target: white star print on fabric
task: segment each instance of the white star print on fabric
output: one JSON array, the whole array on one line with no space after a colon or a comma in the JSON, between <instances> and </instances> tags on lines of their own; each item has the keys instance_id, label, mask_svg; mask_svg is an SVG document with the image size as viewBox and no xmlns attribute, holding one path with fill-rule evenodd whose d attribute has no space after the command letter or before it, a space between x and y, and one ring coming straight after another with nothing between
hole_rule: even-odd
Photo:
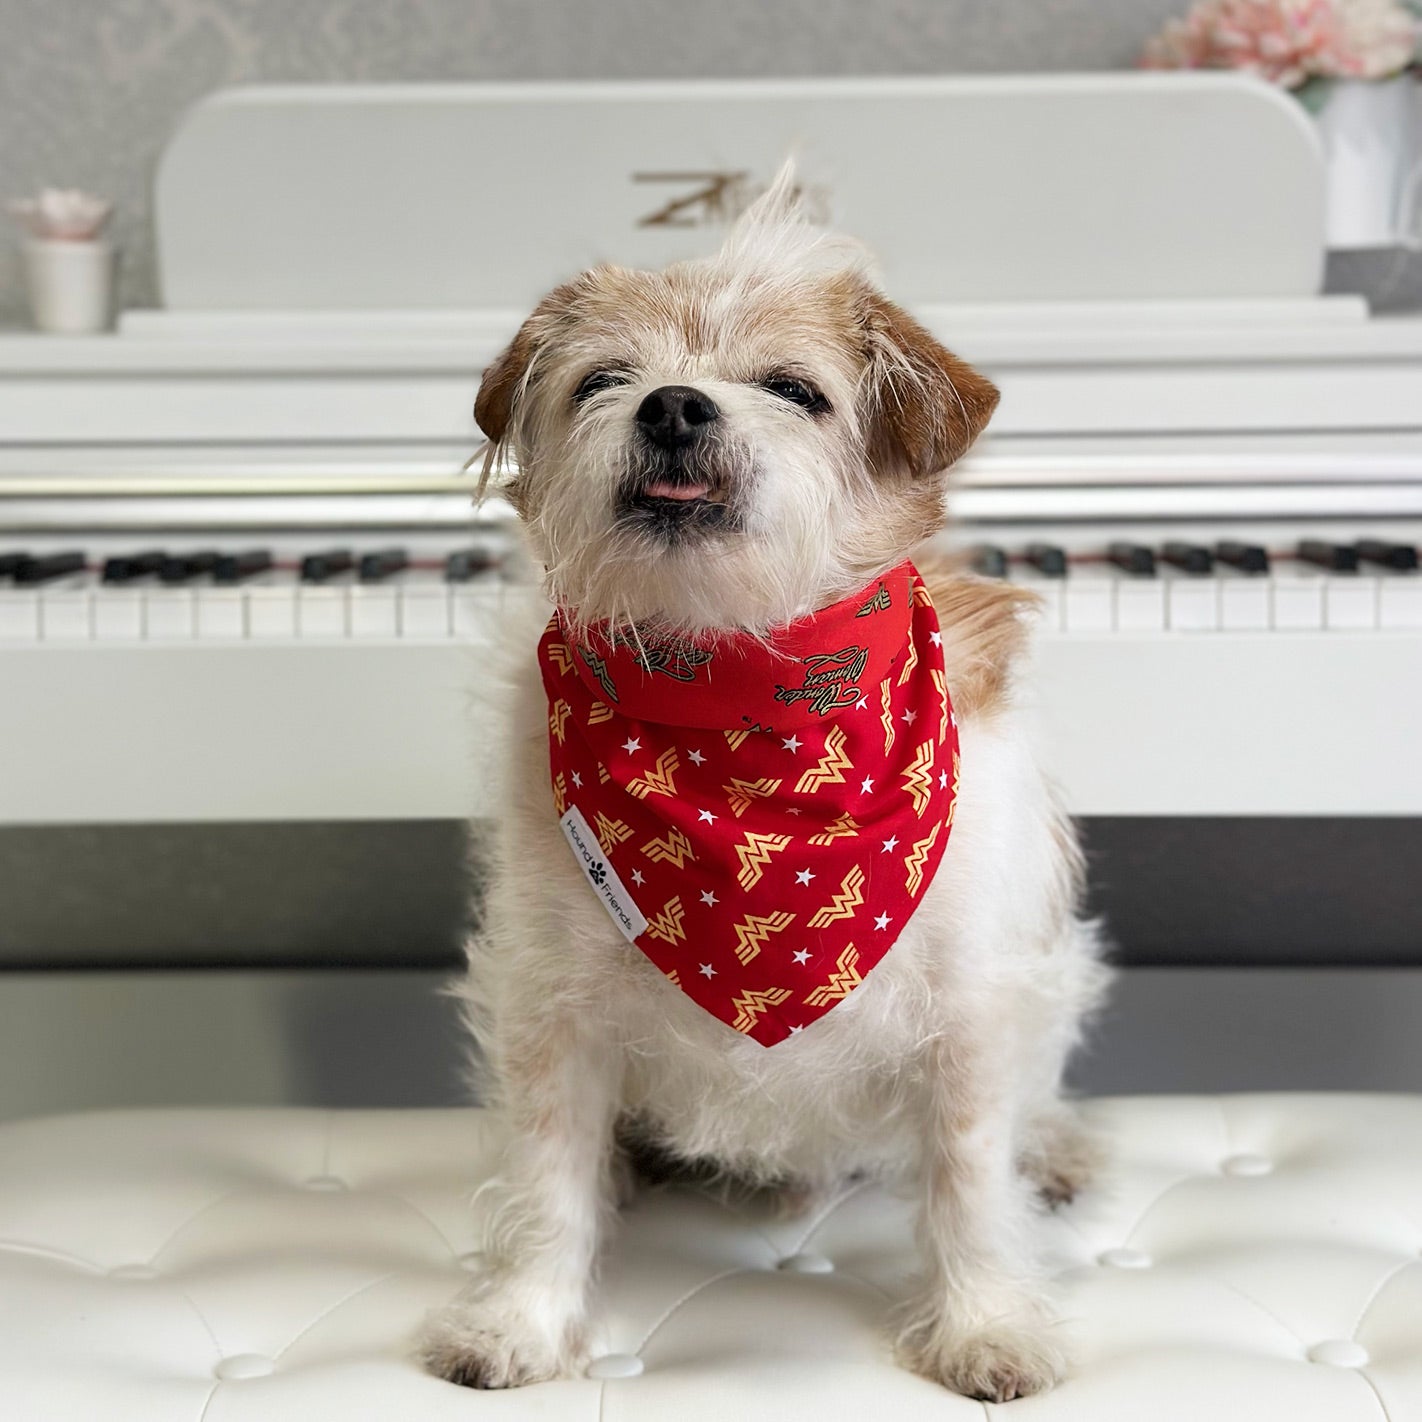
<instances>
[{"instance_id":1,"label":"white star print on fabric","mask_svg":"<svg viewBox=\"0 0 1422 1422\"><path fill-rule=\"evenodd\" d=\"M708 963L702 963L699 968L699 972L708 979L716 975L716 970Z\"/></svg>"},{"instance_id":2,"label":"white star print on fabric","mask_svg":"<svg viewBox=\"0 0 1422 1422\"><path fill-rule=\"evenodd\" d=\"M783 747L793 753L797 751L802 743L793 732L791 738L783 738L782 743Z\"/></svg>"},{"instance_id":3,"label":"white star print on fabric","mask_svg":"<svg viewBox=\"0 0 1422 1422\"><path fill-rule=\"evenodd\" d=\"M796 952L792 955L795 962L799 964L804 964L811 956L808 950L802 949Z\"/></svg>"},{"instance_id":4,"label":"white star print on fabric","mask_svg":"<svg viewBox=\"0 0 1422 1422\"><path fill-rule=\"evenodd\" d=\"M700 899L706 906L711 907L715 905L719 900L713 891L703 891L700 895Z\"/></svg>"},{"instance_id":5,"label":"white star print on fabric","mask_svg":"<svg viewBox=\"0 0 1422 1422\"><path fill-rule=\"evenodd\" d=\"M867 709L868 705L866 698L861 697L855 704L854 709L858 710Z\"/></svg>"},{"instance_id":6,"label":"white star print on fabric","mask_svg":"<svg viewBox=\"0 0 1422 1422\"><path fill-rule=\"evenodd\" d=\"M861 784L861 793L869 793L873 787L873 782L872 778L866 777Z\"/></svg>"},{"instance_id":7,"label":"white star print on fabric","mask_svg":"<svg viewBox=\"0 0 1422 1422\"><path fill-rule=\"evenodd\" d=\"M803 885L808 885L815 876L813 872L807 869L804 869L797 872L795 876L797 882Z\"/></svg>"},{"instance_id":8,"label":"white star print on fabric","mask_svg":"<svg viewBox=\"0 0 1422 1422\"><path fill-rule=\"evenodd\" d=\"M714 823L717 816L707 810L704 809L699 812L698 818L699 822L704 822L708 824Z\"/></svg>"},{"instance_id":9,"label":"white star print on fabric","mask_svg":"<svg viewBox=\"0 0 1422 1422\"><path fill-rule=\"evenodd\" d=\"M622 748L630 754L640 749L641 742L636 738L629 736L628 740L622 744Z\"/></svg>"},{"instance_id":10,"label":"white star print on fabric","mask_svg":"<svg viewBox=\"0 0 1422 1422\"><path fill-rule=\"evenodd\" d=\"M904 711L902 719L907 725L911 725L917 720L917 712L911 709Z\"/></svg>"},{"instance_id":11,"label":"white star print on fabric","mask_svg":"<svg viewBox=\"0 0 1422 1422\"><path fill-rule=\"evenodd\" d=\"M883 842L883 852L891 852L897 845L898 841L896 836L892 836Z\"/></svg>"},{"instance_id":12,"label":"white star print on fabric","mask_svg":"<svg viewBox=\"0 0 1422 1422\"><path fill-rule=\"evenodd\" d=\"M640 870L633 869L632 876L633 883L640 886L645 882L645 877Z\"/></svg>"},{"instance_id":13,"label":"white star print on fabric","mask_svg":"<svg viewBox=\"0 0 1422 1422\"><path fill-rule=\"evenodd\" d=\"M788 1030L792 1034L799 1034L803 1029L803 1025L791 1025Z\"/></svg>"},{"instance_id":14,"label":"white star print on fabric","mask_svg":"<svg viewBox=\"0 0 1422 1422\"><path fill-rule=\"evenodd\" d=\"M787 815L794 816L800 816L802 812L799 807L791 807L786 810Z\"/></svg>"},{"instance_id":15,"label":"white star print on fabric","mask_svg":"<svg viewBox=\"0 0 1422 1422\"><path fill-rule=\"evenodd\" d=\"M885 914L881 914L876 917L874 921L876 929L881 931L887 928L889 921L889 915Z\"/></svg>"},{"instance_id":16,"label":"white star print on fabric","mask_svg":"<svg viewBox=\"0 0 1422 1422\"><path fill-rule=\"evenodd\" d=\"M939 783L940 788L946 788L949 782L948 772L945 770L940 772Z\"/></svg>"},{"instance_id":17,"label":"white star print on fabric","mask_svg":"<svg viewBox=\"0 0 1422 1422\"><path fill-rule=\"evenodd\" d=\"M932 631L929 635L931 643L936 647L941 646L942 642L941 633L937 631Z\"/></svg>"},{"instance_id":18,"label":"white star print on fabric","mask_svg":"<svg viewBox=\"0 0 1422 1422\"><path fill-rule=\"evenodd\" d=\"M572 781L575 787L581 788L582 784L582 778L579 772L572 772Z\"/></svg>"},{"instance_id":19,"label":"white star print on fabric","mask_svg":"<svg viewBox=\"0 0 1422 1422\"><path fill-rule=\"evenodd\" d=\"M692 750L688 752L688 759L693 763L699 766L704 763L705 757L699 750Z\"/></svg>"}]
</instances>

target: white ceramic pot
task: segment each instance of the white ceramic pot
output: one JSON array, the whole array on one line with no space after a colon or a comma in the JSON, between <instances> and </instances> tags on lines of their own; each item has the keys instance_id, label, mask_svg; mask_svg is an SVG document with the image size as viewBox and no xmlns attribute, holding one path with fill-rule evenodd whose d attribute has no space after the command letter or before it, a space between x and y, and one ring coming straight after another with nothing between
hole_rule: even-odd
<instances>
[{"instance_id":1,"label":"white ceramic pot","mask_svg":"<svg viewBox=\"0 0 1422 1422\"><path fill-rule=\"evenodd\" d=\"M104 240L81 241L37 238L24 245L24 264L33 319L39 331L57 334L88 334L107 330L113 320L115 249Z\"/></svg>"},{"instance_id":2,"label":"white ceramic pot","mask_svg":"<svg viewBox=\"0 0 1422 1422\"><path fill-rule=\"evenodd\" d=\"M1330 248L1353 249L1418 244L1416 211L1419 181L1422 177L1415 82L1407 75L1388 80L1345 80L1333 82L1317 114L1328 160L1327 211L1327 241Z\"/></svg>"}]
</instances>

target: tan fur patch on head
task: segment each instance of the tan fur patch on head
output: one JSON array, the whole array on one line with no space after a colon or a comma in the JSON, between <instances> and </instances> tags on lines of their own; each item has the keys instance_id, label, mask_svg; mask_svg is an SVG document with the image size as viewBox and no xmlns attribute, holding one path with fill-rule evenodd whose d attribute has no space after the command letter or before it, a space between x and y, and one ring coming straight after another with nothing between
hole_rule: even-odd
<instances>
[{"instance_id":1,"label":"tan fur patch on head","mask_svg":"<svg viewBox=\"0 0 1422 1422\"><path fill-rule=\"evenodd\" d=\"M962 717L991 717L1007 707L1016 673L1026 652L1031 630L1030 617L1040 605L1040 599L1032 591L1003 581L955 572L946 562L925 558L919 565L939 618L947 680L956 713Z\"/></svg>"}]
</instances>

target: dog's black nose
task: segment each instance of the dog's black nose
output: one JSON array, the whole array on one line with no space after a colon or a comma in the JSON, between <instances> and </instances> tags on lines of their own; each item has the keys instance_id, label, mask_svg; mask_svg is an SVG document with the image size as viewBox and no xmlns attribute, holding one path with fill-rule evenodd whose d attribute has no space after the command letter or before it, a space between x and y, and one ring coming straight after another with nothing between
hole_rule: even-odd
<instances>
[{"instance_id":1,"label":"dog's black nose","mask_svg":"<svg viewBox=\"0 0 1422 1422\"><path fill-rule=\"evenodd\" d=\"M652 442L668 450L685 446L701 435L705 427L719 418L719 409L708 397L693 388L684 386L663 386L647 395L638 408L636 415L637 424Z\"/></svg>"}]
</instances>

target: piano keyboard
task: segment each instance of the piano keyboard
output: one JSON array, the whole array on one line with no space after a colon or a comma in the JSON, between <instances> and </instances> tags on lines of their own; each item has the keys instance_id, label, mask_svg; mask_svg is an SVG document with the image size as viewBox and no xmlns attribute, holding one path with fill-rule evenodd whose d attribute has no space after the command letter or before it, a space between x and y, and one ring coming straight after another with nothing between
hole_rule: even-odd
<instances>
[{"instance_id":1,"label":"piano keyboard","mask_svg":"<svg viewBox=\"0 0 1422 1422\"><path fill-rule=\"evenodd\" d=\"M415 640L459 640L477 636L488 606L487 588L502 581L509 556L506 538L449 549L342 546L267 548L137 548L97 555L91 551L0 549L0 643L138 643ZM1171 540L1159 545L1117 540L1092 550L1039 542L1015 548L978 543L966 555L977 572L1024 583L1043 599L1042 628L1047 634L1372 631L1422 630L1422 582L1416 545L1368 537L1345 542L1303 538L1284 549L1225 539L1210 545Z\"/></svg>"},{"instance_id":2,"label":"piano keyboard","mask_svg":"<svg viewBox=\"0 0 1422 1422\"><path fill-rule=\"evenodd\" d=\"M1030 586L1043 600L1043 629L1055 633L1394 631L1422 629L1422 584L1416 546L1371 537L1345 542L1308 538L1281 550L1231 539L1210 545L1171 540L1160 546L1115 540L1099 551L1070 551L1056 544L1034 543L1015 553L995 544L978 544L969 552L970 565L984 575L1009 578Z\"/></svg>"},{"instance_id":3,"label":"piano keyboard","mask_svg":"<svg viewBox=\"0 0 1422 1422\"><path fill-rule=\"evenodd\" d=\"M489 603L488 588L503 579L508 556L507 540L489 540L434 555L397 546L370 548L335 546L295 552L265 548L173 550L158 548L125 550L98 557L80 550L45 552L0 550L0 643L157 643L399 639L450 640L476 636Z\"/></svg>"}]
</instances>

